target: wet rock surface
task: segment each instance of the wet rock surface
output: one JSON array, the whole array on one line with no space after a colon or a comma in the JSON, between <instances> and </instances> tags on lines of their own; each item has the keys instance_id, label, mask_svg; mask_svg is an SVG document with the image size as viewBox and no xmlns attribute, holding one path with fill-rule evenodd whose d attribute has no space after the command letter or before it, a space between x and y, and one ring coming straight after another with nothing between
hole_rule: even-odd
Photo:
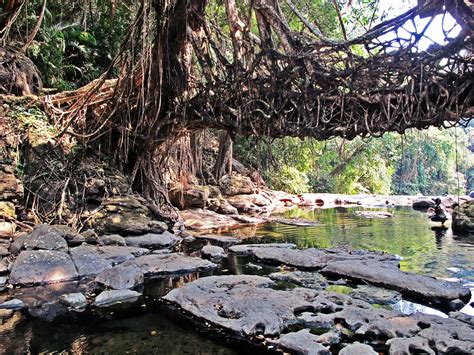
<instances>
[{"instance_id":1,"label":"wet rock surface","mask_svg":"<svg viewBox=\"0 0 474 355\"><path fill-rule=\"evenodd\" d=\"M369 354L376 353L373 346L379 351L394 353L396 349L406 348L423 350L427 343L430 349L436 353L444 353L448 351L456 353L471 353L474 349L474 327L457 320L419 314L410 316L402 315L392 311L375 308L366 302L330 292L298 288L290 290L275 290L273 281L265 277L243 275L239 276L213 276L199 279L169 293L164 298L184 311L186 315L190 315L214 327L222 328L236 337L243 337L249 340L266 337L269 344L277 344L282 350L306 354L340 350L347 354ZM296 332L291 331L294 327L305 328ZM367 344L357 343L357 339L363 339ZM311 329L319 329L317 334L313 334Z\"/></svg>"},{"instance_id":2,"label":"wet rock surface","mask_svg":"<svg viewBox=\"0 0 474 355\"><path fill-rule=\"evenodd\" d=\"M252 255L266 263L275 264L283 264L296 267L300 269L323 269L329 262L339 260L374 260L392 263L398 265L399 259L393 255L381 252L359 251L347 251L340 249L316 249L312 248L300 250L293 249L291 244L282 244L278 245L274 244L262 244L258 245L242 245L231 247L229 250L237 254Z\"/></svg>"},{"instance_id":3,"label":"wet rock surface","mask_svg":"<svg viewBox=\"0 0 474 355\"><path fill-rule=\"evenodd\" d=\"M437 308L441 308L451 310L456 310L462 308L471 297L470 290L457 284L438 280L430 277L403 272L393 265L389 263L382 263L377 260L354 260L337 260L330 262L321 272L326 275L337 276L370 283L376 285L396 290L409 297L420 299Z\"/></svg>"}]
</instances>

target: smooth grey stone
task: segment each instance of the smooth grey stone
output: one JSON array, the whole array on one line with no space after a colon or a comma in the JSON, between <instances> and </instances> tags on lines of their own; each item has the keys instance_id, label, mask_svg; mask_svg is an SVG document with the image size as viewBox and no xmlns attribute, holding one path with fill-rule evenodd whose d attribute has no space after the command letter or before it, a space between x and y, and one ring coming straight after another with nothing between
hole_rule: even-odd
<instances>
[{"instance_id":1,"label":"smooth grey stone","mask_svg":"<svg viewBox=\"0 0 474 355\"><path fill-rule=\"evenodd\" d=\"M205 245L201 250L201 254L204 258L209 259L214 262L218 262L227 257L227 255L223 248L217 246L209 245Z\"/></svg>"},{"instance_id":2,"label":"smooth grey stone","mask_svg":"<svg viewBox=\"0 0 474 355\"><path fill-rule=\"evenodd\" d=\"M18 299L14 299L7 301L0 304L0 309L18 310L21 309L25 308L25 306L24 302Z\"/></svg>"},{"instance_id":3,"label":"smooth grey stone","mask_svg":"<svg viewBox=\"0 0 474 355\"><path fill-rule=\"evenodd\" d=\"M104 291L99 294L94 301L94 305L98 307L106 307L111 306L118 303L127 302L135 302L142 294L135 291L129 290L112 290L108 291Z\"/></svg>"},{"instance_id":4,"label":"smooth grey stone","mask_svg":"<svg viewBox=\"0 0 474 355\"><path fill-rule=\"evenodd\" d=\"M132 236L125 238L126 242L128 246L140 247L154 249L161 249L168 248L174 246L178 242L178 238L173 234L167 231L160 234L149 233L144 235L138 236Z\"/></svg>"},{"instance_id":5,"label":"smooth grey stone","mask_svg":"<svg viewBox=\"0 0 474 355\"><path fill-rule=\"evenodd\" d=\"M60 298L60 302L65 305L72 308L77 309L82 309L86 307L87 305L87 300L83 293L71 293L70 294L66 294L61 296Z\"/></svg>"},{"instance_id":6,"label":"smooth grey stone","mask_svg":"<svg viewBox=\"0 0 474 355\"><path fill-rule=\"evenodd\" d=\"M339 355L378 355L371 346L357 342L354 343L349 345L343 348L339 353Z\"/></svg>"}]
</instances>

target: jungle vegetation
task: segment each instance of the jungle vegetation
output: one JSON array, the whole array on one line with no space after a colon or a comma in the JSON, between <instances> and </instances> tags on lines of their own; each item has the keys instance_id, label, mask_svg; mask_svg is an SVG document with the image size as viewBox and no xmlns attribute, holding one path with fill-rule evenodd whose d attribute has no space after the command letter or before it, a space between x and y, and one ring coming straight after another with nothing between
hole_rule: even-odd
<instances>
[{"instance_id":1,"label":"jungle vegetation","mask_svg":"<svg viewBox=\"0 0 474 355\"><path fill-rule=\"evenodd\" d=\"M150 167L161 164L155 155L170 151L183 162L187 148L193 156L196 142L192 127L207 131L224 145L231 139L234 158L258 170L270 187L296 193L309 191L343 193L426 194L465 193L474 188L474 168L472 127L444 128L443 120L428 105L423 110L422 98L413 99L412 117L425 115L429 120L389 126L377 120L383 110L372 104L359 108L357 86L370 87L364 76L342 87L349 76L373 68L375 76L397 69L388 61L379 67L374 66L376 54L389 58L393 52L393 42L369 49L372 38L358 40L374 29L382 32L390 29L377 26L390 17L390 10L381 11L379 1L360 0L354 1L309 0L289 1L246 1L220 0L179 2L168 0L141 1L115 0L106 1L96 0L7 0L0 2L0 30L4 45L21 48L37 66L49 94L79 89L101 77L96 88L80 93L89 99L75 104L67 97L57 105L65 110L63 130L73 129L85 137L97 136L104 139L102 146L111 159L143 184L158 188L159 174ZM316 61L306 61L304 50L326 60L327 75L333 75L341 100L319 96L334 113L324 118L329 121L346 113L350 127L358 127L358 121L349 121L364 112L376 121L364 131L359 128L340 131L342 121L307 132L302 128L292 131L297 122L306 122L316 108L309 107L315 90L333 92L335 87L310 87L321 71ZM452 41L455 48L427 54L454 61L450 70L455 72L472 70L472 62L459 54L464 43ZM286 92L276 98L269 87L272 77L282 85L284 77L294 81L289 85L308 101L299 101ZM100 112L103 122L93 115L68 121L85 106L95 113L101 96L116 103ZM407 80L425 80L408 71L405 79L388 80L383 89L389 94ZM261 93L237 92L259 74L268 75L269 81L261 80L250 85L261 85ZM252 123L251 115L266 122L278 114L290 117L289 123ZM463 79L459 79L459 91L448 95L466 99L472 91L472 85L465 89ZM427 53L415 52L417 40L403 44L398 38L400 50L406 47L411 55L421 57ZM451 113L453 101L435 103ZM422 8L399 21L408 21L426 9ZM216 179L225 173L225 151L221 172L217 168ZM446 76L443 86L451 87L455 79ZM397 110L409 102L388 103ZM360 71L342 75L340 71L350 72L357 65ZM109 90L112 81L118 78L117 88ZM250 106L246 112L236 113L237 108ZM387 115L395 123L398 112ZM212 115L225 116L222 120L213 120ZM431 121L437 128L426 128ZM200 118L191 117L198 110ZM428 65L435 68L439 60ZM179 117L186 117L184 125Z\"/></svg>"}]
</instances>

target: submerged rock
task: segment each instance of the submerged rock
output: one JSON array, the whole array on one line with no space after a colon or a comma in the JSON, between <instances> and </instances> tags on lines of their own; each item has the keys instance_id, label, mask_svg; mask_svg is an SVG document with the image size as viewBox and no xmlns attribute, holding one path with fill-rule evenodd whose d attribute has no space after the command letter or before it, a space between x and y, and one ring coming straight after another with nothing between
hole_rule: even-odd
<instances>
[{"instance_id":1,"label":"submerged rock","mask_svg":"<svg viewBox=\"0 0 474 355\"><path fill-rule=\"evenodd\" d=\"M168 248L174 246L178 242L178 238L173 234L166 231L160 234L154 234L150 233L145 235L129 237L125 238L126 244L130 246L154 249L161 249Z\"/></svg>"},{"instance_id":2,"label":"submerged rock","mask_svg":"<svg viewBox=\"0 0 474 355\"><path fill-rule=\"evenodd\" d=\"M13 264L10 275L9 282L13 285L25 285L51 283L77 279L79 275L73 262L69 254L60 251L40 250L34 251L22 251Z\"/></svg>"},{"instance_id":3,"label":"submerged rock","mask_svg":"<svg viewBox=\"0 0 474 355\"><path fill-rule=\"evenodd\" d=\"M430 277L403 272L394 265L389 263L382 263L377 260L356 260L335 260L329 263L321 272L325 275L337 276L370 283L399 291L406 296L421 300L429 304L434 307L452 310L461 309L470 298L470 290L457 284L440 281Z\"/></svg>"},{"instance_id":4,"label":"submerged rock","mask_svg":"<svg viewBox=\"0 0 474 355\"><path fill-rule=\"evenodd\" d=\"M244 245L231 247L230 250L240 254L249 254L266 263L273 264L283 264L296 267L300 269L314 270L321 269L326 266L329 262L337 260L373 260L390 262L398 265L398 258L393 255L381 252L359 251L347 251L340 249L316 249L312 248L300 250L289 248L282 245L262 244L262 247L253 246L247 247Z\"/></svg>"},{"instance_id":5,"label":"submerged rock","mask_svg":"<svg viewBox=\"0 0 474 355\"><path fill-rule=\"evenodd\" d=\"M227 255L223 248L216 246L210 245L206 245L201 249L201 253L204 258L209 259L213 262L218 262L227 257Z\"/></svg>"},{"instance_id":6,"label":"submerged rock","mask_svg":"<svg viewBox=\"0 0 474 355\"><path fill-rule=\"evenodd\" d=\"M114 267L110 269L107 269L100 273L95 279L96 282L108 288L111 288L116 290L129 289L134 288L144 283L144 275L140 267L134 264L130 264L128 265L119 265Z\"/></svg>"},{"instance_id":7,"label":"submerged rock","mask_svg":"<svg viewBox=\"0 0 474 355\"><path fill-rule=\"evenodd\" d=\"M160 255L153 254L139 257L134 260L124 263L123 266L132 264L136 265L141 269L145 276L192 273L195 272L210 270L216 268L217 265L207 260L204 260L200 258L188 256L176 253Z\"/></svg>"},{"instance_id":8,"label":"submerged rock","mask_svg":"<svg viewBox=\"0 0 474 355\"><path fill-rule=\"evenodd\" d=\"M135 291L129 290L113 290L109 291L104 291L97 296L93 304L98 307L106 307L111 306L118 303L127 302L135 302L142 294Z\"/></svg>"},{"instance_id":9,"label":"submerged rock","mask_svg":"<svg viewBox=\"0 0 474 355\"><path fill-rule=\"evenodd\" d=\"M355 211L354 214L360 217L367 218L367 219L378 218L383 218L381 219L387 218L391 218L394 216L393 214L389 212L373 211Z\"/></svg>"}]
</instances>

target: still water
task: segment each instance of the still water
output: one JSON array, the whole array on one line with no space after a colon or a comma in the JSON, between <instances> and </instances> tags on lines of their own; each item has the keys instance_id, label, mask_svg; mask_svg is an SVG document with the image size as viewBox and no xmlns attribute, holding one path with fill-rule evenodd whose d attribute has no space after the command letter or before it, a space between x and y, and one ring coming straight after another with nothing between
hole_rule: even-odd
<instances>
[{"instance_id":1,"label":"still water","mask_svg":"<svg viewBox=\"0 0 474 355\"><path fill-rule=\"evenodd\" d=\"M0 353L14 354L23 353L57 352L111 354L139 353L150 354L231 354L244 352L240 344L229 343L223 335L200 334L194 326L182 321L172 312L166 310L157 299L173 288L195 279L200 275L187 276L146 283L144 293L145 297L132 309L112 309L99 313L89 313L50 322L29 319L17 312L13 317L5 320L0 319ZM297 209L286 212L284 218L299 218L318 222L316 226L300 227L278 223L270 223L257 228L247 228L233 231L227 234L247 237L249 242L267 243L272 242L292 242L302 248L315 247L345 247L351 249L364 249L384 251L400 255L403 259L401 263L402 270L451 280L474 288L474 235L459 236L452 233L451 228L441 229L429 221L426 213L407 208L393 208L394 217L385 219L368 219L354 214L359 208L337 208L333 209L317 209L312 211ZM238 260L237 269L225 264L216 273L231 273L237 270L245 272L247 260ZM258 274L268 274L273 270L265 267ZM405 308L413 308L413 304L404 304Z\"/></svg>"}]
</instances>

